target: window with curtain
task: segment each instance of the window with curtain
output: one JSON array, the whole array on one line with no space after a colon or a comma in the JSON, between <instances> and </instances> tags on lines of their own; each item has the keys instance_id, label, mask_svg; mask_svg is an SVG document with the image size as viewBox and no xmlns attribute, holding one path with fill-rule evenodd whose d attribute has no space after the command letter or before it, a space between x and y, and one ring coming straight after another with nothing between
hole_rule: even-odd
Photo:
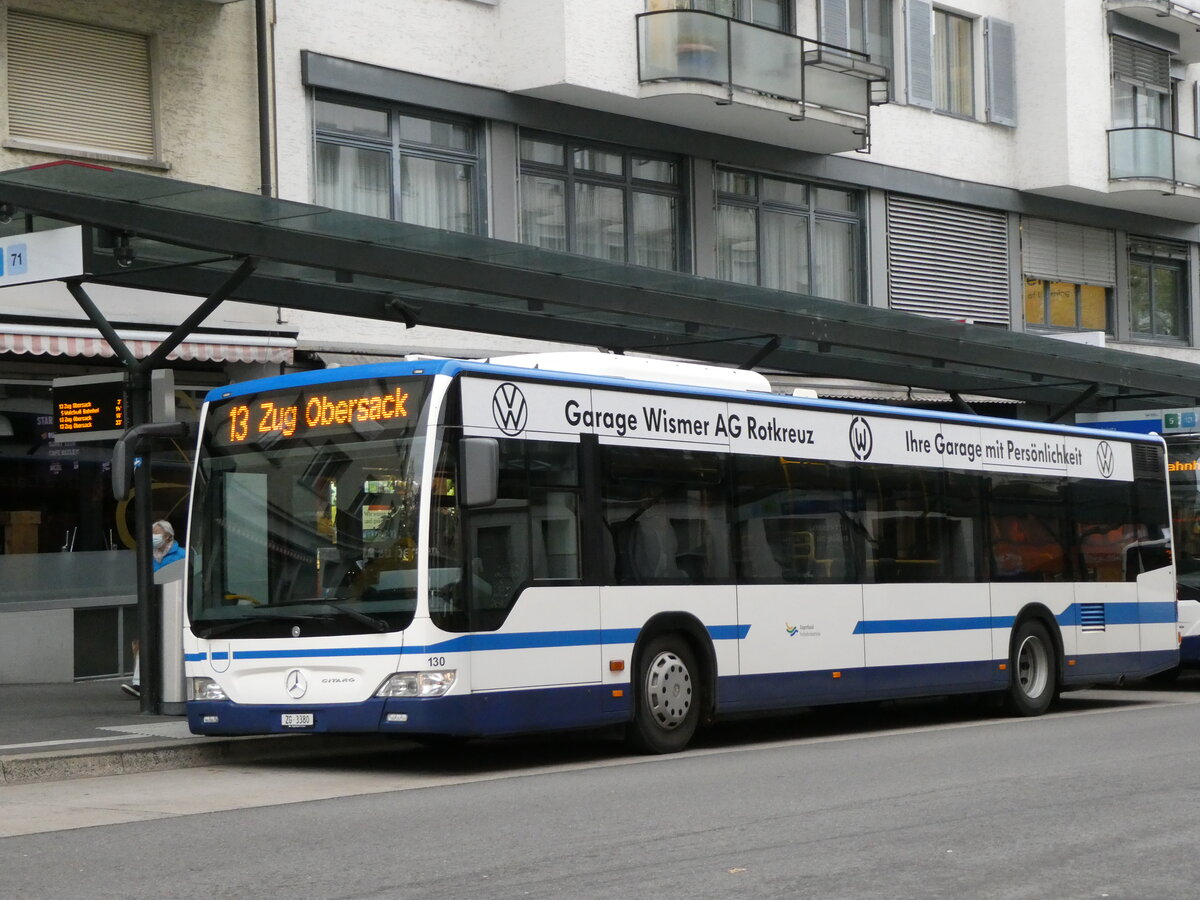
<instances>
[{"instance_id":1,"label":"window with curtain","mask_svg":"<svg viewBox=\"0 0 1200 900\"><path fill-rule=\"evenodd\" d=\"M472 234L480 230L478 125L470 120L441 116L402 107L358 105L329 98L317 98L314 107L315 143L315 202L336 209L395 219L406 223Z\"/></svg>"},{"instance_id":2,"label":"window with curtain","mask_svg":"<svg viewBox=\"0 0 1200 900\"><path fill-rule=\"evenodd\" d=\"M861 195L857 192L725 169L716 170L717 210L717 276L725 280L856 303L860 296L861 238Z\"/></svg>"},{"instance_id":3,"label":"window with curtain","mask_svg":"<svg viewBox=\"0 0 1200 900\"><path fill-rule=\"evenodd\" d=\"M526 132L520 138L520 234L523 242L542 248L675 271L683 268L682 227L684 206L681 185L682 160L672 157L660 157L634 150L576 141L556 136Z\"/></svg>"},{"instance_id":4,"label":"window with curtain","mask_svg":"<svg viewBox=\"0 0 1200 900\"><path fill-rule=\"evenodd\" d=\"M972 19L935 8L933 12L933 70L934 108L946 112L969 117L974 115L974 77Z\"/></svg>"},{"instance_id":5,"label":"window with curtain","mask_svg":"<svg viewBox=\"0 0 1200 900\"><path fill-rule=\"evenodd\" d=\"M1131 331L1138 337L1187 340L1190 329L1187 310L1187 250L1185 246L1130 238L1129 246L1129 284Z\"/></svg>"}]
</instances>

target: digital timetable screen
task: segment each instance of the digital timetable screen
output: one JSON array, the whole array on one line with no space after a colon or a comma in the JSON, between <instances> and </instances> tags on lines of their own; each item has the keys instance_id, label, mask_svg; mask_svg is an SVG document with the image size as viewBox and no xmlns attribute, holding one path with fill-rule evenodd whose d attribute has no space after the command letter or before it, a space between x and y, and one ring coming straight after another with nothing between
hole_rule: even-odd
<instances>
[{"instance_id":1,"label":"digital timetable screen","mask_svg":"<svg viewBox=\"0 0 1200 900\"><path fill-rule=\"evenodd\" d=\"M128 427L126 390L124 375L106 376L55 379L52 386L52 398L55 438L60 441L101 440L119 438Z\"/></svg>"},{"instance_id":2,"label":"digital timetable screen","mask_svg":"<svg viewBox=\"0 0 1200 900\"><path fill-rule=\"evenodd\" d=\"M241 447L278 447L325 438L373 439L404 434L414 428L424 401L428 381L421 378L399 378L312 385L239 397L212 406L208 422L211 446L235 449Z\"/></svg>"}]
</instances>

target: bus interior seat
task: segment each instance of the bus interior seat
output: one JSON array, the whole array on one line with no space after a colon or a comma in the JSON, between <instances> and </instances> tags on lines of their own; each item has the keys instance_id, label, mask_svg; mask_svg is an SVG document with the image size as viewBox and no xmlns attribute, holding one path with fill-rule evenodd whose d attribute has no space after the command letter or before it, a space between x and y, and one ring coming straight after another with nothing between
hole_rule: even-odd
<instances>
[{"instance_id":1,"label":"bus interior seat","mask_svg":"<svg viewBox=\"0 0 1200 900\"><path fill-rule=\"evenodd\" d=\"M782 578L783 568L768 540L764 518L758 517L742 521L739 535L740 553L740 562L744 576L753 580L777 581Z\"/></svg>"},{"instance_id":2,"label":"bus interior seat","mask_svg":"<svg viewBox=\"0 0 1200 900\"><path fill-rule=\"evenodd\" d=\"M677 560L678 544L675 531L669 518L652 510L637 519L634 527L628 561L634 583L648 583L667 580L675 581L688 578L687 573L679 567Z\"/></svg>"}]
</instances>

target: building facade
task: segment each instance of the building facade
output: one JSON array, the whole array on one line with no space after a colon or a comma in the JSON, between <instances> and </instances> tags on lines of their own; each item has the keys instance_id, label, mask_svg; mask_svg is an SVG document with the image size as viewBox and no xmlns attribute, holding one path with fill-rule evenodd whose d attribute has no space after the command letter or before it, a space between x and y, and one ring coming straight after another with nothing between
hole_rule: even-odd
<instances>
[{"instance_id":1,"label":"building facade","mask_svg":"<svg viewBox=\"0 0 1200 900\"><path fill-rule=\"evenodd\" d=\"M253 0L134 3L129 0L9 0L1 3L7 59L0 127L3 170L68 157L634 265L655 267L862 305L1094 343L1200 363L1200 2L1160 0L959 0L554 0ZM0 416L0 470L7 541L0 565L23 588L0 600L0 681L102 676L127 668L126 610L133 596L123 511L102 496L106 445L56 444L46 439L50 378L115 370L99 342L71 345L68 339L91 333L78 305L58 284L6 289L0 297ZM332 315L225 303L174 361L179 412L186 417L204 388L270 371L417 352L479 355L540 349L534 342L453 331L358 321ZM107 318L148 343L185 317L195 300L96 289ZM178 478L164 466L162 513L179 509ZM5 648L3 634L46 635L47 646ZM63 575L103 564L114 572L107 580ZM867 393L863 387L816 384L819 391Z\"/></svg>"}]
</instances>

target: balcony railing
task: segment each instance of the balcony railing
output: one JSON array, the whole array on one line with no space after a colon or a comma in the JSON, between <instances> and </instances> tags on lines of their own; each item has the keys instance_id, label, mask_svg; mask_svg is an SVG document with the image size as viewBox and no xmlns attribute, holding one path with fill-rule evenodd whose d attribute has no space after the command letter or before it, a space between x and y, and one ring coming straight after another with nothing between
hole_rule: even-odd
<instances>
[{"instance_id":1,"label":"balcony railing","mask_svg":"<svg viewBox=\"0 0 1200 900\"><path fill-rule=\"evenodd\" d=\"M1200 187L1200 139L1160 128L1136 127L1109 130L1109 180L1151 180Z\"/></svg>"},{"instance_id":2,"label":"balcony railing","mask_svg":"<svg viewBox=\"0 0 1200 900\"><path fill-rule=\"evenodd\" d=\"M639 14L638 21L639 82L676 81L702 82L851 114L866 116L870 106L887 101L887 68L870 62L868 54L784 33L707 12L687 10L670 10Z\"/></svg>"}]
</instances>

